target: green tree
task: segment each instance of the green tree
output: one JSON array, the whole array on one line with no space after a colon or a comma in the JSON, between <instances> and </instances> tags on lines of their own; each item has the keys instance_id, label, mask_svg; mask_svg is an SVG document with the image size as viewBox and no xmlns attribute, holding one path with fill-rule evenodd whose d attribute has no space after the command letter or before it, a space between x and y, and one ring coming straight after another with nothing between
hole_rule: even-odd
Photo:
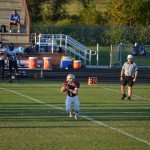
<instances>
[{"instance_id":1,"label":"green tree","mask_svg":"<svg viewBox=\"0 0 150 150\"><path fill-rule=\"evenodd\" d=\"M42 12L43 22L56 22L63 19L67 16L67 13L65 9L65 4L68 3L68 0L47 0L42 6Z\"/></svg>"},{"instance_id":2,"label":"green tree","mask_svg":"<svg viewBox=\"0 0 150 150\"><path fill-rule=\"evenodd\" d=\"M42 20L42 18L41 11L42 11L41 7L40 7L42 3L44 3L45 0L39 0L41 1L33 0L27 0L27 4L29 12L31 23L32 24L34 24L35 22L35 24L41 20Z\"/></svg>"},{"instance_id":3,"label":"green tree","mask_svg":"<svg viewBox=\"0 0 150 150\"><path fill-rule=\"evenodd\" d=\"M46 24L44 25L49 24L53 24L53 23L63 19L68 16L67 15L65 8L65 4L67 4L69 0L37 0L39 1L35 0L27 0L27 3L30 17L31 21L31 24Z\"/></svg>"},{"instance_id":4,"label":"green tree","mask_svg":"<svg viewBox=\"0 0 150 150\"><path fill-rule=\"evenodd\" d=\"M83 25L93 26L98 25L103 25L107 22L106 21L103 16L102 13L96 10L96 5L92 2L88 4L86 8L83 9L80 13L80 23L78 24Z\"/></svg>"},{"instance_id":5,"label":"green tree","mask_svg":"<svg viewBox=\"0 0 150 150\"><path fill-rule=\"evenodd\" d=\"M83 8L88 8L88 7L91 2L93 2L93 0L77 0L82 3Z\"/></svg>"},{"instance_id":6,"label":"green tree","mask_svg":"<svg viewBox=\"0 0 150 150\"><path fill-rule=\"evenodd\" d=\"M138 6L139 4L137 3L136 3L138 10L137 8L137 12L136 25L139 26L150 26L150 0L141 0L143 1L139 0L141 1L138 0L139 2L140 3L140 7Z\"/></svg>"},{"instance_id":7,"label":"green tree","mask_svg":"<svg viewBox=\"0 0 150 150\"><path fill-rule=\"evenodd\" d=\"M108 0L107 3L107 11L109 19L109 25L118 26L144 26L142 25L148 26L150 22L150 1L148 0L114 0Z\"/></svg>"}]
</instances>

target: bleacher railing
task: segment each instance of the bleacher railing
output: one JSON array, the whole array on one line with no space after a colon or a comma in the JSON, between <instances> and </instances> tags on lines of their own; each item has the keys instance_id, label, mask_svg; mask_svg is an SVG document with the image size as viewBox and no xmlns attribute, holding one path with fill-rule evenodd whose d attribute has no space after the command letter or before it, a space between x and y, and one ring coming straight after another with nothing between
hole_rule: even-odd
<instances>
[{"instance_id":1,"label":"bleacher railing","mask_svg":"<svg viewBox=\"0 0 150 150\"><path fill-rule=\"evenodd\" d=\"M53 53L59 50L59 47L63 48L65 51L65 52L70 54L74 56L74 57L78 57L80 61L81 60L85 62L84 63L85 65L88 60L90 66L91 62L91 59L92 55L96 55L98 53L94 50L92 50L82 44L69 36L62 34L40 34L38 35L39 36L35 35L35 44L38 45L38 52L49 52ZM47 48L47 50L44 49Z\"/></svg>"}]
</instances>

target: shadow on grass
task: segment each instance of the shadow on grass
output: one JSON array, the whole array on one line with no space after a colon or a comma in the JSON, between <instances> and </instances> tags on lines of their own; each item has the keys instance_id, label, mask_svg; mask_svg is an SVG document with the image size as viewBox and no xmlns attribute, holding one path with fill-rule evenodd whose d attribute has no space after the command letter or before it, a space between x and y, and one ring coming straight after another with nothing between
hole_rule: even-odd
<instances>
[{"instance_id":1,"label":"shadow on grass","mask_svg":"<svg viewBox=\"0 0 150 150\"><path fill-rule=\"evenodd\" d=\"M69 118L68 114L69 113L65 112L65 108L64 104L60 103L46 103L49 104L54 105L60 108L64 108L64 109L60 110L49 106L46 107L43 105L35 103L0 103L0 122L5 122L17 123L26 122L30 123L34 122L38 123L39 122L56 122L67 121L65 122L71 121L75 121L74 118ZM130 105L128 103L126 107L124 106L117 106L115 107L114 103L106 104L101 104L101 103L97 105L96 106L94 102L93 106L90 102L91 106L90 107L86 105L81 107L81 115L83 115L96 120L99 121L150 121L150 110L146 104L147 108L146 109L144 104L142 107L139 103L139 107ZM79 121L85 122L88 121L86 118L87 117L83 118L79 116ZM34 127L37 128L38 126Z\"/></svg>"}]
</instances>

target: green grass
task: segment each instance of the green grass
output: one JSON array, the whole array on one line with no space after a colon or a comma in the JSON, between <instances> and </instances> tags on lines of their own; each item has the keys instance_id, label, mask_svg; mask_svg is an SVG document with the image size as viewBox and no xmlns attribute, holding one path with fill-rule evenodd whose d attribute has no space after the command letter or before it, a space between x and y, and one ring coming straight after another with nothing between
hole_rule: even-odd
<instances>
[{"instance_id":1,"label":"green grass","mask_svg":"<svg viewBox=\"0 0 150 150\"><path fill-rule=\"evenodd\" d=\"M73 150L126 150L148 150L150 147L150 99L149 93L150 89L149 84L134 84L133 91L132 101L128 102L127 100L121 101L120 84L100 83L96 86L88 86L87 83L81 83L81 87L79 90L79 96L81 105L80 110L80 115L81 115L77 121L73 118L69 118L67 113L65 111L65 93L60 93L60 88L61 82L46 82L38 80L40 81L23 81L19 84L15 83L10 84L6 83L0 85L0 149L3 150L66 150L72 149ZM119 130L132 135L132 138L118 131ZM147 144L138 140L140 139L149 142Z\"/></svg>"}]
</instances>

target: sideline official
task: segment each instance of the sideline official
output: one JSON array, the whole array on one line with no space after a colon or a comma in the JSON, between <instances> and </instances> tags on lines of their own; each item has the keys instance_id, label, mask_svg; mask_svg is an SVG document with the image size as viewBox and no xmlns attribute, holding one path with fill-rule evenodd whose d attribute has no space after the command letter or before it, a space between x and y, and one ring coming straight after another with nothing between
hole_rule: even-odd
<instances>
[{"instance_id":1,"label":"sideline official","mask_svg":"<svg viewBox=\"0 0 150 150\"><path fill-rule=\"evenodd\" d=\"M133 62L133 57L132 55L128 55L127 58L127 62L126 62L123 64L120 76L120 80L122 81L121 92L122 90L122 96L121 98L123 101L126 96L125 87L128 83L128 99L130 102L132 93L132 87L137 78L138 74L138 68L137 64Z\"/></svg>"}]
</instances>

